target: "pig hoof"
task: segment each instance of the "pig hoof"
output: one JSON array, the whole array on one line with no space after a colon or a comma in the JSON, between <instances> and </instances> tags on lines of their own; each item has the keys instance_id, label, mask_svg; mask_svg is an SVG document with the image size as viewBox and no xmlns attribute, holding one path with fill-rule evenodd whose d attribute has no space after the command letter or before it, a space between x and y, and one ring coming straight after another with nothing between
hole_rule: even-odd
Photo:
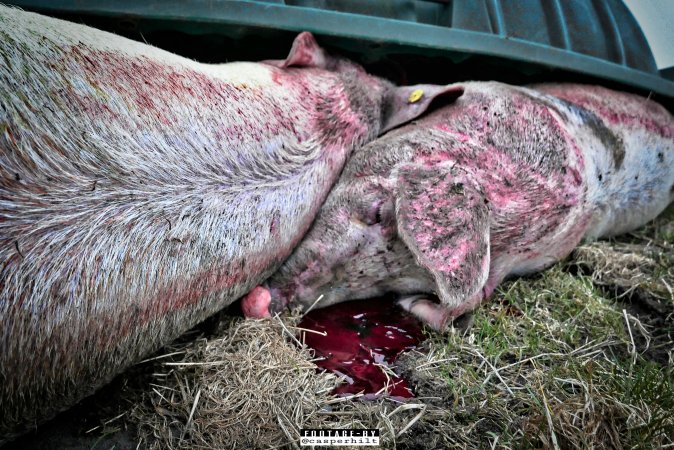
<instances>
[{"instance_id":1,"label":"pig hoof","mask_svg":"<svg viewBox=\"0 0 674 450\"><path fill-rule=\"evenodd\" d=\"M257 286L250 291L242 300L242 308L244 315L248 318L264 318L271 317L269 310L269 306L271 301L271 295L269 290L261 286Z\"/></svg>"},{"instance_id":2,"label":"pig hoof","mask_svg":"<svg viewBox=\"0 0 674 450\"><path fill-rule=\"evenodd\" d=\"M401 299L397 302L402 308L411 313L434 329L441 332L445 331L451 318L450 313L448 309L420 295L410 296Z\"/></svg>"}]
</instances>

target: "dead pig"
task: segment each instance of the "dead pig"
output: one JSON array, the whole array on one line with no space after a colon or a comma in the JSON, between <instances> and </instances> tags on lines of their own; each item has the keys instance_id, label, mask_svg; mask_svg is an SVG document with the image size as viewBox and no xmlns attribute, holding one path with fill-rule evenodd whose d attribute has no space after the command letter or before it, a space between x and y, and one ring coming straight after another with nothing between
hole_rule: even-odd
<instances>
[{"instance_id":1,"label":"dead pig","mask_svg":"<svg viewBox=\"0 0 674 450\"><path fill-rule=\"evenodd\" d=\"M76 402L134 362L235 300L272 273L289 254L305 233L351 151L384 131L421 114L434 96L453 90L424 86L431 94L416 102L407 101L414 87L399 88L366 73L360 66L322 51L308 32L298 36L287 59L262 63L203 64L98 30L0 6L0 442L23 425L33 425Z\"/></svg>"},{"instance_id":2,"label":"dead pig","mask_svg":"<svg viewBox=\"0 0 674 450\"><path fill-rule=\"evenodd\" d=\"M465 94L448 106L384 136L354 152L305 239L265 287L255 288L245 301L270 307L272 313L287 305L320 306L397 292L401 305L438 330L488 297L505 277L543 270L568 255L581 240L614 235L632 230L655 218L674 198L674 119L663 107L645 98L594 86L562 84L537 86L533 89L478 82L461 84Z\"/></svg>"}]
</instances>

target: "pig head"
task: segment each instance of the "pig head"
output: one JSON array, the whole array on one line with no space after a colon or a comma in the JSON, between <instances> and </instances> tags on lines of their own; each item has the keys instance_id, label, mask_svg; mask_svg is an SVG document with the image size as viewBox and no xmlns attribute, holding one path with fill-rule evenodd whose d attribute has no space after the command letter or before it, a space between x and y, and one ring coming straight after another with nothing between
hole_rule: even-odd
<instances>
[{"instance_id":1,"label":"pig head","mask_svg":"<svg viewBox=\"0 0 674 450\"><path fill-rule=\"evenodd\" d=\"M583 238L595 238L633 229L656 217L674 198L674 121L666 110L651 100L594 86L570 85L545 85L536 90L495 83L462 83L463 95L452 104L384 136L354 152L305 239L267 284L252 291L245 301L268 304L271 314L286 306L323 307L334 303L396 293L401 306L439 330L489 296L504 277L540 271L566 256Z\"/></svg>"},{"instance_id":2,"label":"pig head","mask_svg":"<svg viewBox=\"0 0 674 450\"><path fill-rule=\"evenodd\" d=\"M397 88L387 81L368 75L359 65L324 52L308 32L298 35L286 60L261 63L201 64L140 43L82 26L0 6L0 406L0 442L27 425L33 426L84 397L125 368L239 297L274 271L304 235L352 150L423 112L434 97L455 91L447 87L423 86ZM423 98L411 95L422 88Z\"/></svg>"}]
</instances>

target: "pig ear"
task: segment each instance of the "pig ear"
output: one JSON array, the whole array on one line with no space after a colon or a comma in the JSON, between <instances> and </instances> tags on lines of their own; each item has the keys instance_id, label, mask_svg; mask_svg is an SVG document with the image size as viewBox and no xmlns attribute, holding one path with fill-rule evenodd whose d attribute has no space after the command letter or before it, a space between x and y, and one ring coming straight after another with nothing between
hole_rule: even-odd
<instances>
[{"instance_id":1,"label":"pig ear","mask_svg":"<svg viewBox=\"0 0 674 450\"><path fill-rule=\"evenodd\" d=\"M458 167L446 164L433 166L407 165L402 167L397 173L396 216L399 235L415 256L418 263L433 275L437 287L436 292L446 310L455 311L457 315L469 306L473 306L482 299L482 290L488 278L490 261L489 240L489 228L490 212L482 190L470 174Z\"/></svg>"},{"instance_id":2,"label":"pig ear","mask_svg":"<svg viewBox=\"0 0 674 450\"><path fill-rule=\"evenodd\" d=\"M290 67L307 67L326 68L327 62L325 51L318 45L313 35L308 32L301 32L295 39L289 54L287 58L282 62L281 67L285 68Z\"/></svg>"},{"instance_id":3,"label":"pig ear","mask_svg":"<svg viewBox=\"0 0 674 450\"><path fill-rule=\"evenodd\" d=\"M397 87L390 92L384 103L383 110L383 122L381 132L382 133L414 119L423 114L434 100L440 97L448 102L450 102L461 96L464 91L464 87L460 85L448 85L444 86L432 85L417 85L413 86L407 86Z\"/></svg>"}]
</instances>

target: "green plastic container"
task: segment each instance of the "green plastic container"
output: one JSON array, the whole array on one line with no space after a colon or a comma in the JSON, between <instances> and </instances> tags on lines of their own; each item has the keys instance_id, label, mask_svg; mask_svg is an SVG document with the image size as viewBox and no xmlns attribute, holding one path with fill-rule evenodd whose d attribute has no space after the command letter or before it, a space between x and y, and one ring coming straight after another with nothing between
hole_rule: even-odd
<instances>
[{"instance_id":1,"label":"green plastic container","mask_svg":"<svg viewBox=\"0 0 674 450\"><path fill-rule=\"evenodd\" d=\"M518 83L547 80L602 82L609 85L658 94L674 100L674 83L660 76L650 49L639 26L621 0L250 0L62 0L8 0L23 8L76 20L123 34L205 61L283 57L295 32L313 31L322 45L335 48L388 74L392 78L404 73L405 77L397 82L449 82L464 79L496 79Z\"/></svg>"}]
</instances>

